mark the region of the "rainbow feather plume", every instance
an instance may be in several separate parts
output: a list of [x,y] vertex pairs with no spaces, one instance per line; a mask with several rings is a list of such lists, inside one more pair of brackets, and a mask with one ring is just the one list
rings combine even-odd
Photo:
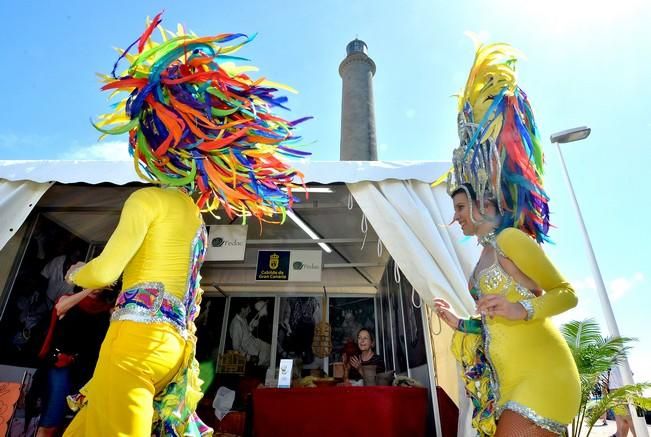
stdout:
[[500,43],[478,46],[465,89],[459,100],[459,110],[468,122],[476,125],[476,130],[466,145],[464,158],[479,163],[481,153],[479,144],[491,139],[496,143],[501,172],[492,172],[490,183],[494,194],[499,193],[497,199],[503,211],[501,228],[512,227],[519,228],[540,242],[548,241],[548,232],[550,227],[548,197],[543,187],[543,154],[539,134],[527,96],[517,83],[515,65],[520,53],[509,45]]
[[[279,89],[296,92],[290,88],[261,78],[253,80],[247,73],[258,69],[247,65],[236,65],[235,61],[246,60],[233,54],[254,38],[243,34],[224,34],[202,37],[186,33],[181,26],[175,34],[160,27],[161,13],[148,24],[144,33],[125,50],[121,51],[111,74],[102,77],[105,83],[102,89],[122,96],[109,113],[100,116],[94,126],[105,135],[129,134],[129,145],[137,173],[147,182],[185,188],[197,196],[197,204],[205,211],[213,211],[222,206],[229,217],[252,216],[264,222],[284,222],[286,209],[295,201],[291,189],[301,184],[303,175],[289,164],[284,158],[300,158],[311,154],[300,150],[300,137],[294,134],[296,125],[312,117],[289,121],[271,112],[275,108],[286,109],[287,97],[278,95]],[[162,37],[159,43],[152,39],[157,27]],[[123,60],[129,64],[124,72],[117,73]]]

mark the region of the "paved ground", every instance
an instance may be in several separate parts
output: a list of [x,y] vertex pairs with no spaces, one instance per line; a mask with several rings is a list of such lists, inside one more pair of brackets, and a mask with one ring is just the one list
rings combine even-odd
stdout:
[[[616,431],[616,426],[615,421],[608,420],[608,426],[595,426],[590,434],[590,437],[609,437],[614,435]],[[650,435],[651,433],[651,425],[647,425]],[[632,432],[629,432],[629,436],[633,436]]]

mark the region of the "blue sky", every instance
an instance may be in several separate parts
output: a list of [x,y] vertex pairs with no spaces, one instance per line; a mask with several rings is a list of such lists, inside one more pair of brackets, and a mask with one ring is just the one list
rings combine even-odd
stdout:
[[109,72],[116,57],[112,47],[125,47],[142,32],[145,18],[165,9],[164,24],[169,28],[180,22],[200,35],[228,32],[258,33],[258,38],[239,53],[252,59],[266,77],[297,87],[301,94],[290,96],[293,116],[314,115],[316,119],[303,125],[302,135],[312,143],[313,160],[338,160],[341,86],[337,70],[348,42],[357,36],[365,41],[378,68],[374,83],[379,159],[384,160],[448,160],[456,139],[456,101],[450,96],[462,88],[473,57],[473,45],[464,33],[471,30],[487,41],[506,41],[523,51],[528,57],[519,64],[520,84],[530,97],[546,148],[546,186],[552,198],[555,245],[546,247],[549,254],[578,289],[581,304],[559,320],[592,316],[603,320],[591,278],[586,252],[560,171],[558,155],[548,140],[550,133],[579,125],[588,125],[594,130],[588,140],[563,146],[566,160],[622,334],[639,338],[631,359],[637,379],[651,381],[651,336],[648,319],[651,277],[648,230],[651,211],[647,200],[651,159],[648,116],[651,25],[651,3],[643,0],[548,0],[544,2],[524,2],[515,0],[471,1],[375,1],[339,0],[323,2],[251,1],[238,3],[218,1],[169,2],[135,1],[92,2],[73,0],[62,2],[0,2],[0,16],[4,17],[2,85],[4,115],[0,124],[0,159],[55,159],[75,157],[115,157],[120,139],[97,148],[97,134],[88,121],[108,109],[94,72]]

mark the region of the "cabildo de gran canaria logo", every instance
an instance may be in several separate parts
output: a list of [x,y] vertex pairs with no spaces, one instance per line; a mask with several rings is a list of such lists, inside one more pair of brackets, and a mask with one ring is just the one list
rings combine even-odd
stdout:
[[270,255],[269,264],[269,268],[273,270],[277,269],[279,266],[279,255],[275,253],[274,253]]

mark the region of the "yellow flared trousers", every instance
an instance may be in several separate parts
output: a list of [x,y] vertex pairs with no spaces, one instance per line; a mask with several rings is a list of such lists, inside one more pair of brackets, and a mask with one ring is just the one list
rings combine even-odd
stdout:
[[163,323],[141,323],[130,321],[113,321],[110,326],[100,351],[99,359],[92,378],[86,386],[87,403],[78,413],[64,434],[64,437],[150,437],[153,417],[153,397],[171,381],[180,368],[184,356],[185,340],[170,326]]

